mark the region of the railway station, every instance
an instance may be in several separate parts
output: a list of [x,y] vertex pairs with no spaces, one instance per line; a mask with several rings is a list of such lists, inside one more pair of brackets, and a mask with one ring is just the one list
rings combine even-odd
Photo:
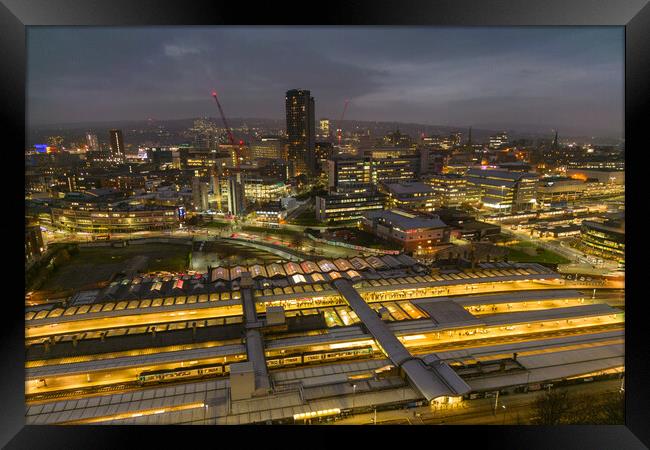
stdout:
[[530,385],[622,370],[624,353],[623,340],[624,312],[590,297],[584,288],[537,264],[483,263],[473,269],[431,272],[406,255],[209,268],[204,274],[180,274],[168,277],[137,277],[114,282],[99,292],[75,296],[69,304],[43,305],[26,312],[26,368],[27,422],[31,424],[76,423],[295,423],[377,408],[391,408],[411,404],[452,404],[494,389],[527,389]]

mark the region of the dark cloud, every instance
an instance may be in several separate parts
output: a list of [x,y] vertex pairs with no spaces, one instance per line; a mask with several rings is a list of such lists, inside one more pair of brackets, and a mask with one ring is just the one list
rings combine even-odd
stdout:
[[345,99],[351,99],[348,119],[406,121],[436,124],[465,125],[478,122],[529,123],[559,127],[561,121],[594,134],[610,133],[623,134],[623,28],[518,28],[292,27],[36,28],[28,31],[28,118],[34,123],[45,123],[152,118],[164,119],[216,114],[208,92],[216,88],[228,115],[235,117],[284,117],[284,91],[294,88],[310,89],[316,99],[317,116],[339,117]]

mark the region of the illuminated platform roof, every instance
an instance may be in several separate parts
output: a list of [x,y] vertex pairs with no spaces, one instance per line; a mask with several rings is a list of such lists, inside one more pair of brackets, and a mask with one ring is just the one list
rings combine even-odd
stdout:
[[521,373],[495,376],[467,380],[473,390],[488,390],[497,388],[556,380],[624,366],[625,362],[625,352],[624,343],[585,348],[539,354],[531,356],[522,356],[517,359],[527,370]]
[[452,301],[436,301],[434,302],[419,302],[417,306],[422,309],[429,315],[431,320],[437,324],[465,324],[470,325],[481,322],[477,319],[463,307]]
[[[37,310],[33,308],[26,312],[25,319],[29,324],[34,321],[55,322],[103,317],[109,317],[132,314],[154,313],[174,309],[191,309],[242,303],[239,281],[223,281],[213,276],[214,281],[208,281],[207,275],[180,275],[161,277],[138,277],[111,283],[92,304],[75,305],[64,308],[56,305],[44,305]],[[348,262],[356,268],[361,266],[358,262],[363,261],[367,268],[344,271],[317,272],[279,276],[275,278],[259,278],[254,281],[256,302],[261,297],[295,297],[324,294],[332,290],[331,281],[338,279],[346,279],[355,283],[355,288],[363,292],[464,284],[516,281],[560,279],[560,275],[538,264],[525,264],[487,263],[475,271],[459,271],[429,275],[414,273],[411,268],[391,269],[379,257],[369,257],[364,260],[354,257]],[[238,266],[234,269],[215,268],[212,273],[241,273],[248,267]],[[286,263],[287,273],[294,273],[297,263]],[[321,270],[317,263],[303,262],[300,266],[310,265],[310,269]],[[404,255],[395,257],[399,261],[409,258]],[[260,265],[253,265],[254,269],[261,273]],[[373,264],[382,270],[373,269]]]
[[469,387],[447,366],[443,363],[435,366],[427,366],[420,360],[413,357],[386,325],[367,304],[349,282],[342,280],[338,280],[333,282],[337,289],[345,298],[348,303],[392,362],[403,370],[413,387],[429,401],[444,396],[451,396],[462,395],[469,391]]
[[[518,312],[496,314],[491,316],[488,320],[484,320],[487,316],[479,316],[470,324],[439,324],[427,319],[414,321],[390,322],[386,325],[390,332],[398,336],[437,332],[441,332],[466,327],[482,327],[487,325],[492,326],[506,326],[530,322],[549,321],[608,315],[621,313],[621,311],[604,304],[596,304],[565,308],[555,308],[547,310],[526,311],[527,315],[523,315]],[[266,348],[276,350],[300,347],[349,342],[364,342],[372,339],[372,335],[365,333],[359,325],[331,328],[318,335],[274,339],[266,342]],[[459,297],[460,303],[463,297]]]
[[456,361],[463,362],[475,360],[479,360],[494,359],[494,357],[512,357],[514,352],[518,352],[519,357],[526,356],[527,353],[546,353],[553,351],[561,350],[569,346],[582,346],[586,348],[604,345],[617,341],[623,342],[625,335],[625,330],[615,330],[604,332],[578,335],[574,335],[530,341],[517,342],[476,347],[450,351],[434,352],[439,359],[447,361]]
[[[375,370],[390,362],[384,359],[278,371],[271,374],[275,385],[285,391],[271,396],[228,403],[228,379],[222,379],[148,388],[140,391],[128,392],[78,399],[45,402],[26,406],[26,423],[31,424],[46,424],[83,422],[109,424],[166,424],[179,423],[234,424],[263,423],[268,420],[292,419],[295,414],[313,414],[334,409],[366,408],[374,405],[395,404],[421,400],[423,396],[395,376],[382,380],[355,381],[355,389],[349,380],[350,376]],[[624,348],[622,344],[605,345],[564,351],[549,351],[529,356],[521,356],[517,359],[526,370],[470,378],[466,381],[473,391],[484,391],[548,381],[619,367],[624,363]],[[520,352],[549,345],[549,340],[518,343]],[[586,344],[603,336],[588,335],[560,338],[566,340],[580,339]],[[496,348],[489,350],[479,347],[468,349],[469,353],[497,354],[501,349]],[[296,389],[302,379],[302,396]],[[552,339],[559,345],[561,339]],[[444,354],[437,354],[443,360]]]
[[187,350],[177,350],[138,355],[125,356],[87,361],[58,364],[36,367],[30,367],[26,369],[26,379],[65,374],[86,373],[110,369],[119,369],[149,365],[165,364],[184,361],[235,355],[246,355],[246,347],[242,344],[229,344],[225,345]]
[[[101,332],[94,332],[76,333],[82,337],[75,344],[70,335],[66,335],[66,340],[60,340],[46,349],[44,344],[35,344],[27,346],[26,355],[26,360],[30,361],[35,360],[60,358],[70,356],[77,356],[99,354],[104,354],[149,348],[165,347],[191,343],[197,343],[240,339],[243,328],[241,317],[237,323],[226,324],[218,326],[213,325],[197,327],[193,329],[191,324],[183,329],[170,329],[163,325],[131,327],[140,333],[127,334],[123,327],[121,335],[112,334],[110,329],[104,338],[100,338]],[[157,330],[154,337],[153,328]]]

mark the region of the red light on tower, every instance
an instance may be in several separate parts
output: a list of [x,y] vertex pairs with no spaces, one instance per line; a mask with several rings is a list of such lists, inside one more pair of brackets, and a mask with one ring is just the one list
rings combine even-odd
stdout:
[[240,140],[239,143],[240,146],[244,145],[244,141],[242,140]]

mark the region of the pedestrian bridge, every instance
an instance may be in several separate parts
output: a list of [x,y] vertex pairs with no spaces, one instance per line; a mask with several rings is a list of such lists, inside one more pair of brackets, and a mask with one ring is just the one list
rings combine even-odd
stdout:
[[353,287],[347,279],[337,279],[332,283],[366,327],[377,343],[393,364],[401,369],[410,383],[428,402],[441,397],[455,397],[468,393],[471,389],[444,361],[435,361],[428,365],[420,359],[411,355],[410,353],[372,309],[367,304]]

